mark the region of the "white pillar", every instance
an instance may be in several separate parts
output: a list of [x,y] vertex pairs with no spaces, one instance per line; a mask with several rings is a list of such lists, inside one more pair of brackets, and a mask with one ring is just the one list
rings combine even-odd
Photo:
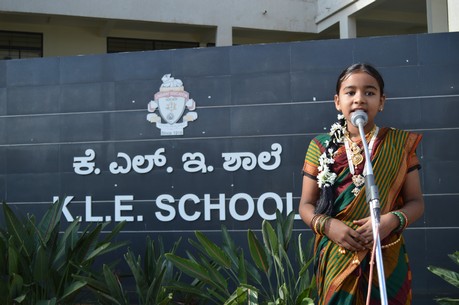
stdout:
[[426,0],[427,13],[428,33],[448,32],[448,5],[447,0]]
[[216,33],[216,37],[215,41],[217,47],[222,46],[232,46],[233,42],[232,35],[232,26],[230,25],[218,25],[217,28]]
[[448,13],[448,24],[449,32],[454,32],[459,31],[459,1],[457,0],[448,0],[448,9],[447,7]]
[[345,16],[340,20],[339,24],[340,32],[340,39],[352,38],[356,38],[357,36],[356,23],[356,19],[353,17],[349,16]]

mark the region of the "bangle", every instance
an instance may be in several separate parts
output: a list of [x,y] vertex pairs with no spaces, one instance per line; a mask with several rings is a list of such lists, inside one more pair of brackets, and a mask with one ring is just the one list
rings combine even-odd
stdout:
[[319,234],[323,236],[324,234],[325,236],[325,230],[328,220],[332,217],[328,216],[325,216],[320,218],[321,222],[320,220],[320,229]]
[[394,231],[394,233],[401,233],[408,225],[408,219],[405,213],[401,211],[391,211],[390,213],[396,216],[399,220],[399,225]]
[[315,214],[312,219],[309,226],[310,226],[310,227],[313,231],[316,235],[317,233],[317,232],[315,228],[315,226],[317,219],[320,215],[321,214]]
[[326,226],[328,221],[331,217],[327,215],[319,214],[317,214],[312,218],[310,226],[313,231],[316,235],[320,235],[323,236],[325,231]]

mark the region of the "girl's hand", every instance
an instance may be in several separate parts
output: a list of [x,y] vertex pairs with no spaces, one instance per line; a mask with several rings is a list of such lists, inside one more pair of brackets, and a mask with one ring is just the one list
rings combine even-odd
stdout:
[[367,217],[365,218],[353,221],[354,224],[359,226],[360,227],[355,230],[359,233],[367,240],[369,241],[369,245],[370,247],[373,241],[373,234],[371,218]]
[[[382,240],[392,233],[399,225],[399,221],[397,217],[391,213],[381,215],[380,221],[380,225],[379,230],[380,240]],[[356,231],[361,234],[364,238],[368,240],[372,243],[373,241],[373,234],[371,218],[368,217],[352,222],[360,227]]]
[[326,226],[325,231],[325,235],[338,245],[343,248],[347,250],[354,251],[361,251],[366,249],[366,245],[372,241],[363,237],[360,233],[346,225],[345,223],[339,220],[334,218],[330,218]]

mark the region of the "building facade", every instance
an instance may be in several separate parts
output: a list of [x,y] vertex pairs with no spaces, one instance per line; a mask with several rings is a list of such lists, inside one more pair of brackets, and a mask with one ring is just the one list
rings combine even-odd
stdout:
[[454,0],[302,0],[254,0],[249,2],[240,0],[225,1],[197,0],[193,1],[175,0],[135,0],[127,2],[120,0],[79,1],[65,0],[42,0],[38,1],[16,0],[1,0],[0,5],[0,54],[2,59],[97,54],[116,52],[232,45],[362,37],[459,31],[459,3]]

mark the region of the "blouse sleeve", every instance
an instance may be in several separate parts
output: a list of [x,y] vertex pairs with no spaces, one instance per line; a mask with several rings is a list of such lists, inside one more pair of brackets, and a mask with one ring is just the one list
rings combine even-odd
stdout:
[[310,177],[314,179],[317,177],[318,171],[319,162],[319,158],[321,154],[320,148],[318,144],[317,139],[314,138],[310,143],[306,154],[304,163],[303,168],[303,174]]
[[408,164],[407,162],[408,172],[409,172],[416,169],[420,169],[421,167],[420,162],[418,158],[416,153],[416,149],[418,145],[422,138],[422,135],[413,133],[410,133],[409,138],[409,144],[411,148],[408,155]]

